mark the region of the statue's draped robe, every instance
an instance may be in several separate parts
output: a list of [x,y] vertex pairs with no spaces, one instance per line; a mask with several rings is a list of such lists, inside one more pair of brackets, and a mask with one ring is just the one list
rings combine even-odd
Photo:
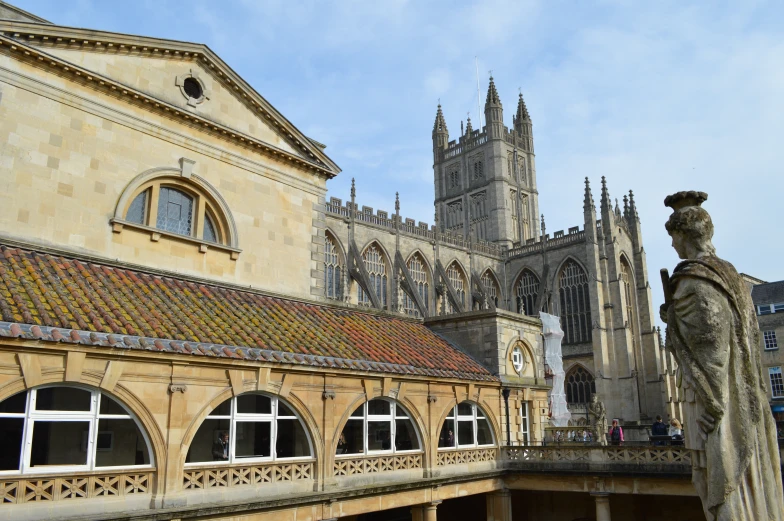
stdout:
[[[674,353],[682,370],[687,399],[693,403],[686,421],[687,447],[695,450],[693,479],[709,521],[784,520],[784,498],[775,425],[768,403],[759,360],[759,332],[749,290],[732,265],[714,256],[706,256],[696,260],[687,260],[678,265],[670,281],[673,301],[668,310],[668,346]],[[695,421],[705,411],[716,419],[716,429],[703,439]]]

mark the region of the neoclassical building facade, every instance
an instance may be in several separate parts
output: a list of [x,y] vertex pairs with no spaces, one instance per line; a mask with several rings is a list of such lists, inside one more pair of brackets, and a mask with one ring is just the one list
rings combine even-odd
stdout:
[[552,457],[540,446],[547,436],[550,383],[539,311],[562,317],[568,396],[576,421],[594,392],[630,427],[677,406],[677,394],[670,387],[672,366],[662,353],[654,326],[639,220],[631,196],[621,212],[602,183],[599,219],[586,179],[584,229],[549,235],[539,217],[531,120],[521,96],[512,129],[505,128],[500,100],[491,78],[486,107],[487,126],[451,141],[440,106],[433,131],[436,225],[430,226],[391,214],[357,206],[354,187],[347,203],[327,195],[327,182],[341,172],[320,143],[304,135],[205,45],[59,26],[0,1],[0,367],[0,519],[121,519],[364,520],[381,511],[404,512],[404,518],[427,520],[465,515],[492,520],[528,519],[511,512],[544,512],[530,501],[551,501],[566,490],[577,498],[564,507],[573,519],[595,511],[610,516],[611,493],[622,510],[672,494],[672,508],[692,508],[693,490],[683,487],[689,457],[677,451],[595,453],[625,465],[625,474],[610,478],[605,463],[563,478],[536,479],[512,465]]

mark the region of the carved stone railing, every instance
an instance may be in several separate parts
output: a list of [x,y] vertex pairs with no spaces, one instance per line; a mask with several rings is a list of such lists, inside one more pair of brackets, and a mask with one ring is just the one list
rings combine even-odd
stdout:
[[136,494],[150,494],[154,471],[149,470],[142,472],[115,472],[104,474],[99,473],[79,474],[71,474],[55,477],[47,477],[27,476],[20,478],[4,477],[0,478],[0,505],[55,501],[85,498],[110,497],[120,497]]
[[463,449],[439,451],[437,457],[437,465],[440,466],[478,462],[496,461],[497,455],[497,448],[480,448],[478,449]]
[[246,485],[259,485],[284,482],[294,482],[313,479],[314,473],[314,460],[285,463],[279,462],[261,463],[253,465],[233,466],[187,467],[183,475],[183,489],[187,490],[232,487]]
[[507,468],[515,470],[531,470],[557,472],[586,472],[619,472],[651,474],[666,473],[687,474],[691,472],[691,455],[689,450],[682,447],[664,446],[604,446],[593,445],[581,446],[567,445],[565,446],[518,446],[504,447],[502,453]]
[[404,454],[394,455],[372,456],[342,457],[336,458],[333,467],[333,476],[349,476],[363,474],[368,474],[400,470],[422,469],[422,453]]

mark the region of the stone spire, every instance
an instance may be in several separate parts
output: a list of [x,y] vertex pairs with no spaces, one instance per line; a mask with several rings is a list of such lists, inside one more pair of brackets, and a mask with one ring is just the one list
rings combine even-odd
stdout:
[[621,216],[621,213],[619,203],[617,198],[615,198],[615,205],[614,212],[617,219],[620,220]]
[[432,135],[434,152],[434,156],[438,157],[438,151],[446,148],[449,140],[449,134],[440,103],[439,102],[433,129]]
[[516,113],[513,117],[513,123],[515,131],[522,137],[525,150],[533,152],[533,138],[532,121],[521,92],[518,99],[518,104]]
[[466,128],[465,135],[470,137],[470,136],[473,131],[470,115],[467,119],[467,123]]
[[486,130],[488,139],[503,139],[504,132],[503,119],[503,108],[492,76],[491,75],[489,84],[485,107],[484,109],[485,113]]
[[629,193],[629,208],[630,218],[633,220],[639,220],[639,216],[636,207],[632,190],[630,190]]
[[545,237],[546,236],[546,232],[545,219],[543,213],[541,216],[541,233],[542,237]]
[[501,102],[492,76],[490,76],[489,83],[488,91],[486,101],[486,108],[490,106],[495,105],[501,106]]
[[584,211],[586,212],[590,211],[595,212],[595,207],[590,186],[590,182],[588,178],[589,177],[585,177],[584,206]]
[[602,213],[606,209],[611,209],[611,200],[607,186],[606,180],[605,176],[602,176],[601,181],[602,188],[601,193],[601,205]]
[[628,220],[630,215],[629,210],[629,200],[627,195],[624,195],[623,199],[624,203],[623,208],[623,217]]
[[606,179],[603,175],[601,181],[602,187],[600,211],[602,222],[602,226],[604,230],[604,235],[607,236],[612,232],[612,227],[614,223],[614,216],[611,198],[607,186]]
[[516,126],[521,124],[524,121],[531,121],[530,115],[527,109],[522,93],[519,93],[518,104],[516,114],[514,118]]

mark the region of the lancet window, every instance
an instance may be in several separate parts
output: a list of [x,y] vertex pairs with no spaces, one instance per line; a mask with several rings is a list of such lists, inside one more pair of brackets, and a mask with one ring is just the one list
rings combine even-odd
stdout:
[[[417,292],[425,307],[425,309],[429,309],[429,285],[426,264],[420,255],[416,252],[408,261],[406,265],[415,287],[411,289]],[[421,315],[415,301],[404,290],[403,295],[403,308],[405,313],[411,316],[420,317]]]
[[634,283],[630,268],[625,258],[621,257],[621,269],[620,278],[623,284],[626,308],[626,316],[632,336],[632,340],[633,344],[636,344],[636,317],[634,301]]
[[481,282],[488,298],[488,303],[498,308],[499,298],[499,290],[498,285],[490,270],[488,269],[483,274],[481,278]]
[[[386,265],[383,254],[377,244],[371,244],[362,255],[363,262],[368,273],[371,290],[375,292],[379,300],[383,306],[387,306],[387,280]],[[371,306],[371,299],[359,285],[358,288],[358,301],[360,305]]]
[[516,285],[517,308],[517,312],[523,314],[530,316],[536,316],[540,312],[535,308],[540,286],[540,282],[534,273],[527,269],[521,274]]
[[[448,279],[455,291],[460,302],[465,310],[466,292],[466,286],[465,277],[457,263],[453,262],[446,270]],[[458,311],[454,306],[451,301],[448,300],[447,310],[449,314],[455,313]]]
[[571,344],[591,342],[591,316],[587,274],[575,261],[571,260],[564,266],[559,279],[560,309],[561,315],[561,325],[564,332],[563,344]]
[[572,404],[586,404],[590,402],[592,396],[596,391],[594,378],[588,371],[581,366],[577,365],[567,373],[565,380],[565,386],[567,403]]
[[325,291],[327,298],[340,300],[342,297],[342,267],[340,261],[340,253],[335,240],[331,235],[327,234],[325,238],[324,263]]

